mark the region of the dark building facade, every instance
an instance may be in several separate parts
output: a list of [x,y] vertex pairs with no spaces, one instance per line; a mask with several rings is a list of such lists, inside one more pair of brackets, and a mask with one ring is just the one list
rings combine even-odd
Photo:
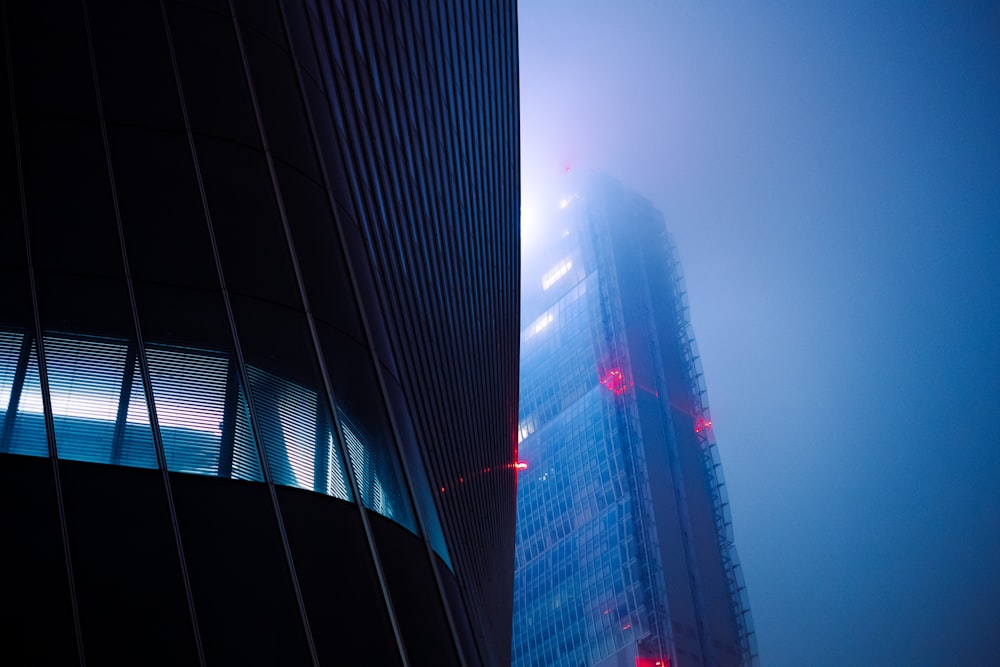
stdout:
[[533,239],[524,249],[519,430],[519,458],[528,465],[519,478],[513,664],[517,667],[566,667],[749,666],[757,663],[749,606],[733,544],[732,527],[700,369],[691,332],[678,259],[661,214],[646,201],[605,177],[568,173],[557,182],[551,203],[524,233]]
[[515,3],[490,1],[367,2],[292,0],[145,2],[3,2],[0,55],[0,473],[0,663],[13,664],[509,665],[514,538],[518,317],[518,111]]

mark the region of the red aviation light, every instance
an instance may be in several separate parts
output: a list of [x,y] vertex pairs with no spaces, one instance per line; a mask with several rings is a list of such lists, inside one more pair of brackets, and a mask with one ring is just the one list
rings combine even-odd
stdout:
[[700,433],[703,431],[710,430],[712,427],[712,421],[702,418],[698,418],[695,423],[695,433]]
[[623,371],[619,368],[614,368],[610,370],[601,378],[600,383],[616,395],[621,395],[626,391],[627,387]]
[[636,657],[636,667],[669,667],[670,664],[669,659],[665,658],[645,657]]
[[514,464],[514,468],[520,471],[525,470],[529,467],[527,463],[522,461],[519,461]]

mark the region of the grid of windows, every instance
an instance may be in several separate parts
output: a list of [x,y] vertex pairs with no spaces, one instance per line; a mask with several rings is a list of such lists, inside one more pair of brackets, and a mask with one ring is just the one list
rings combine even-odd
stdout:
[[518,435],[520,458],[529,464],[519,477],[513,658],[514,667],[585,666],[667,660],[694,665],[756,665],[745,592],[734,551],[723,486],[686,309],[677,258],[660,215],[651,205],[603,176],[566,176],[574,201],[551,214],[559,235],[521,278],[529,289],[522,304],[521,395]]
[[646,569],[640,566],[639,494],[622,430],[625,406],[620,398],[600,383],[599,360],[604,344],[594,344],[609,335],[603,330],[597,272],[591,272],[546,312],[553,315],[551,326],[536,334],[530,324],[522,334],[521,415],[523,434],[519,456],[530,465],[519,477],[513,664],[520,667],[592,665],[651,632],[647,599],[651,588]]

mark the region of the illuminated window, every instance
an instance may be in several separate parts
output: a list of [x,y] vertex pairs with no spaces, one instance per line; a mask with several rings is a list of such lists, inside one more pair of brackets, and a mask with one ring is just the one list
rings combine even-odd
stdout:
[[157,463],[145,393],[138,364],[136,346],[125,341],[61,335],[45,335],[44,344],[57,453],[59,458],[151,468],[155,468]]
[[557,281],[568,273],[572,268],[572,263],[570,259],[565,259],[543,275],[542,282],[543,289],[546,290],[553,286]]
[[536,430],[537,426],[537,421],[534,415],[531,415],[519,423],[518,432],[518,445]]
[[250,426],[246,398],[234,364],[226,355],[195,349],[147,347],[147,353],[155,406],[168,468],[172,471],[259,481],[263,480],[254,435]]
[[554,315],[551,313],[546,313],[536,320],[529,328],[529,337],[539,333],[554,321]]
[[262,438],[270,467],[270,472],[275,483],[315,491],[343,499],[350,499],[343,464],[334,442],[327,411],[315,392],[254,367],[249,367],[249,377]]
[[389,450],[375,447],[355,424],[343,412],[339,411],[343,437],[353,466],[355,479],[364,506],[416,532],[416,525],[407,497],[401,471]]
[[0,434],[0,452],[39,456],[48,456],[37,356],[37,348],[32,336],[20,333],[0,332],[0,407],[2,418]]

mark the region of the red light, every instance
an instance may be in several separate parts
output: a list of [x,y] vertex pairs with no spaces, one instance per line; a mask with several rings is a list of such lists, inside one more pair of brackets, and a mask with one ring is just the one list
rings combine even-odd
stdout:
[[528,468],[528,464],[526,462],[520,461],[514,465],[514,469],[521,470],[525,470]]
[[626,391],[627,387],[624,374],[620,368],[615,368],[610,370],[601,378],[600,383],[615,394],[620,395]]
[[695,433],[699,433],[705,430],[708,430],[712,428],[712,422],[703,418],[698,418],[695,423]]
[[652,658],[636,657],[636,667],[669,667],[669,660],[665,658]]
[[445,487],[441,487],[440,490],[441,493],[444,493],[445,491]]

